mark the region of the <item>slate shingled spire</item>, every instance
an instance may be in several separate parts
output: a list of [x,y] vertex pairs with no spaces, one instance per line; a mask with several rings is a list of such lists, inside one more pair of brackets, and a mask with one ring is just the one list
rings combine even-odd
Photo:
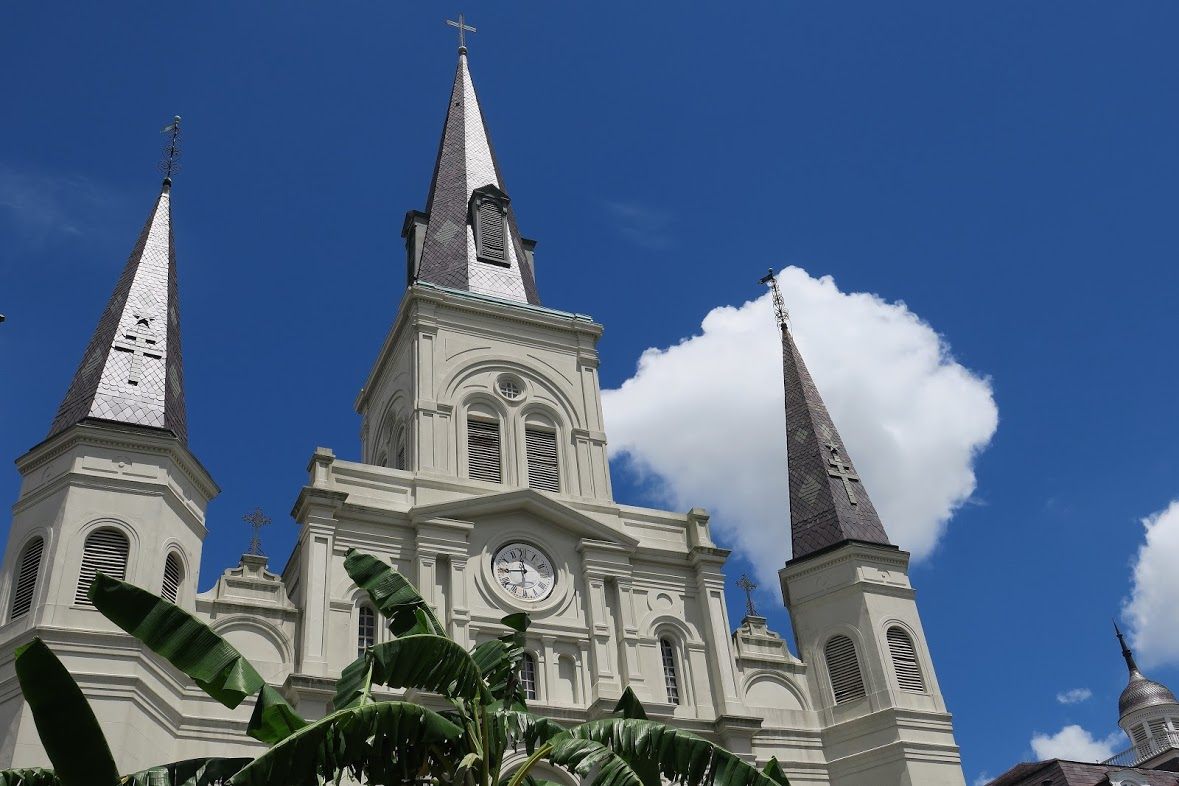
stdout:
[[855,541],[891,545],[878,515],[853,465],[843,442],[804,363],[786,322],[782,320],[780,326],[783,353],[792,547],[794,560],[846,541]]
[[165,180],[160,194],[136,243],[95,330],[50,429],[50,438],[82,420],[93,419],[169,430],[184,444],[187,440],[175,259],[170,214],[170,179]]
[[[539,305],[532,263],[523,243],[470,76],[465,48],[459,50],[459,60],[433,177],[427,201],[427,223],[420,261],[411,273],[411,280]],[[487,254],[483,251],[489,242],[498,253]]]

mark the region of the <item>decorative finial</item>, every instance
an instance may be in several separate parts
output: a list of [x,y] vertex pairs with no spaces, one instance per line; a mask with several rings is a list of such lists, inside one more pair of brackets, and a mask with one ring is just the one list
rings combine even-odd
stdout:
[[774,271],[771,267],[766,276],[762,277],[758,282],[770,287],[777,321],[780,328],[786,328],[789,318],[777,281]]
[[253,532],[249,549],[247,553],[251,555],[264,556],[261,544],[260,533],[261,528],[271,523],[271,519],[263,513],[262,509],[259,507],[253,511],[243,516],[243,521],[251,525],[253,529]]
[[476,28],[465,24],[464,16],[460,13],[458,16],[458,21],[450,20],[446,20],[446,25],[458,28],[459,42],[459,54],[464,55],[468,52],[465,43],[465,32],[477,32]]
[[745,591],[747,598],[747,616],[758,616],[753,600],[752,595],[753,590],[757,588],[757,584],[751,580],[747,574],[742,574],[736,585]]
[[1121,646],[1123,658],[1125,659],[1128,670],[1133,674],[1139,671],[1132,652],[1126,643],[1124,637],[1117,624],[1115,619],[1113,623],[1116,635]]
[[163,128],[161,133],[168,134],[168,141],[165,146],[163,156],[159,166],[161,172],[164,176],[164,186],[170,186],[172,174],[179,171],[180,166],[178,160],[181,154],[180,139],[180,125],[181,119],[178,115],[173,118],[171,123]]

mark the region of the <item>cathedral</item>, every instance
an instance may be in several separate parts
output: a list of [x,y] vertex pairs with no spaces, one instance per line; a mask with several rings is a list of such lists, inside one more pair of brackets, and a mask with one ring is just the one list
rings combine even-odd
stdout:
[[97,571],[148,588],[199,616],[240,650],[305,718],[329,712],[336,678],[364,649],[390,636],[342,566],[351,547],[379,556],[411,579],[464,647],[502,634],[501,616],[525,610],[533,617],[520,677],[532,707],[562,722],[607,715],[629,685],[653,716],[709,738],[761,766],[775,756],[794,786],[964,786],[960,757],[908,575],[909,555],[892,544],[783,319],[781,324],[793,558],[780,570],[782,597],[792,622],[796,653],[752,611],[734,625],[726,606],[724,572],[728,551],[714,543],[706,510],[675,512],[619,504],[612,494],[599,382],[599,324],[587,316],[542,305],[534,243],[524,235],[475,92],[465,47],[461,49],[424,211],[408,211],[403,225],[408,285],[355,404],[361,425],[359,460],[345,460],[325,446],[310,455],[305,486],[292,492],[299,540],[283,567],[251,552],[198,593],[207,508],[219,486],[188,445],[176,249],[171,230],[172,182],[166,178],[43,441],[15,461],[22,479],[0,573],[0,769],[46,762],[14,673],[13,650],[38,635],[63,659],[94,707],[121,771],[206,755],[244,756],[263,748],[244,734],[252,702],[229,711],[94,610],[86,593]]

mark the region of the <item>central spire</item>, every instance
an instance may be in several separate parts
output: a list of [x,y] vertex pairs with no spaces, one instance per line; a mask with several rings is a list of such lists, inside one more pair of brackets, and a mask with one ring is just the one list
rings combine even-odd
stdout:
[[531,253],[533,244],[521,237],[475,91],[465,47],[460,47],[458,64],[427,202],[427,214],[409,213],[404,233],[412,246],[418,246],[418,237],[421,233],[420,250],[410,251],[410,282],[422,282],[459,290],[538,305],[540,301],[536,289]]

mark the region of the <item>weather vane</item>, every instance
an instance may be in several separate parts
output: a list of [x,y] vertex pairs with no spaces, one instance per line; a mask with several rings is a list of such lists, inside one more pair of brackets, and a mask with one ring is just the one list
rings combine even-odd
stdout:
[[777,321],[780,327],[786,327],[789,317],[777,281],[774,271],[771,267],[766,276],[762,277],[758,282],[770,287]]
[[446,20],[446,25],[458,28],[459,42],[459,50],[462,54],[466,52],[465,37],[465,32],[469,32],[473,33],[477,32],[476,28],[465,24],[464,16],[460,12],[457,22],[453,20]]
[[271,518],[265,515],[260,507],[256,507],[254,511],[243,516],[243,521],[251,525],[253,532],[249,549],[247,553],[251,555],[264,556],[261,544],[260,533],[261,528],[271,523]]
[[747,574],[743,574],[737,582],[737,586],[745,591],[747,598],[747,616],[758,616],[753,600],[752,595],[753,590],[757,588],[757,584],[751,580]]
[[180,139],[180,125],[181,119],[178,115],[173,118],[170,124],[163,128],[161,132],[168,135],[168,141],[165,146],[164,153],[159,166],[166,183],[170,184],[172,174],[178,172],[180,167],[178,160],[181,154]]

